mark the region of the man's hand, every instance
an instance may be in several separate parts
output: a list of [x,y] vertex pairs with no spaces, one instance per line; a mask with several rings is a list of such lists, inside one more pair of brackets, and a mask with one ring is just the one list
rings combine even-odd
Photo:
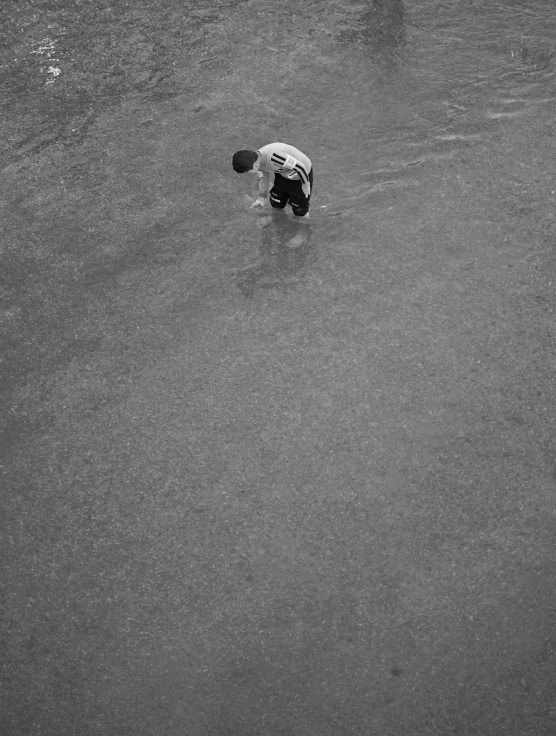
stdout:
[[262,209],[264,206],[264,198],[262,197],[257,197],[257,198],[253,203],[251,206],[251,209]]

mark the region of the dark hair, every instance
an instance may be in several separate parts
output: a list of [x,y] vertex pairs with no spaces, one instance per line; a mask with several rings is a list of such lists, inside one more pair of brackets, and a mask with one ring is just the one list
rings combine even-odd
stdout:
[[242,150],[235,153],[234,152],[232,166],[237,173],[244,173],[251,170],[258,157],[256,152],[249,150]]

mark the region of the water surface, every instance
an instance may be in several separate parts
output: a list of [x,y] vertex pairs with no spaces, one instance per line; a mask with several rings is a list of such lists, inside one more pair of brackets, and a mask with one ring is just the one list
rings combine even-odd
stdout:
[[[6,734],[368,734],[422,736],[471,733],[530,736],[554,732],[554,355],[554,127],[556,14],[552,0],[348,0],[97,2],[2,2],[0,108],[2,172],[2,485],[5,495],[3,558],[7,561],[3,666]],[[232,153],[282,139],[306,151],[316,167],[310,226],[249,211],[252,180],[232,172]]]

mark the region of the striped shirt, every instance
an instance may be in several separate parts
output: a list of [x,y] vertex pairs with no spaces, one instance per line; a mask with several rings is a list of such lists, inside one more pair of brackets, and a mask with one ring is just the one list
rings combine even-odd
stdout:
[[258,196],[266,197],[273,182],[275,172],[290,180],[300,180],[305,197],[310,197],[311,189],[309,177],[312,166],[310,159],[298,149],[285,143],[276,142],[267,145],[258,150],[261,155],[260,175]]

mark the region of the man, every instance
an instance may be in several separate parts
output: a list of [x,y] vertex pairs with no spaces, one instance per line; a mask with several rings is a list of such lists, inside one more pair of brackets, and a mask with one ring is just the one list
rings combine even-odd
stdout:
[[295,216],[303,218],[308,218],[313,179],[312,163],[306,155],[296,148],[287,144],[276,142],[265,146],[257,151],[243,150],[236,152],[233,156],[233,168],[238,173],[246,173],[258,174],[259,178],[258,196],[251,206],[254,209],[262,208],[270,186],[270,204],[275,209],[283,209],[289,203]]

